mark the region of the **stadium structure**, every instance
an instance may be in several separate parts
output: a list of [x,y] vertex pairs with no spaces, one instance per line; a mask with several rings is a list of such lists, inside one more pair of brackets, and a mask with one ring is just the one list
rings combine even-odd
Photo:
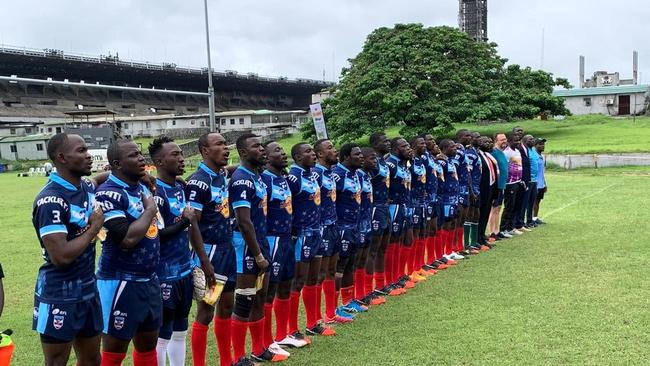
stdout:
[[487,24],[487,0],[459,0],[459,26],[460,30],[468,34],[473,39],[477,41],[484,42],[488,41]]

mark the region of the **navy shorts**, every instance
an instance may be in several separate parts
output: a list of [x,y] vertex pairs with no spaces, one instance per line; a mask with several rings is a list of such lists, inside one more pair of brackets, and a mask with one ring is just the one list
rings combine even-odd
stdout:
[[453,220],[457,218],[459,213],[459,206],[457,205],[449,204],[445,204],[444,206],[443,204],[443,209],[442,216],[446,222]]
[[286,235],[282,236],[266,236],[269,245],[270,261],[270,281],[274,283],[291,280],[295,277],[295,257],[293,245],[290,235]]
[[301,262],[307,263],[319,255],[318,253],[321,247],[321,243],[322,239],[320,229],[312,229],[310,230],[304,230],[300,232],[292,239],[294,244],[294,256],[296,263]]
[[397,237],[401,235],[404,230],[406,226],[405,216],[406,212],[406,207],[402,204],[389,204],[389,210],[391,226],[391,236]]
[[[237,272],[236,269],[236,255],[234,246],[232,244],[228,245],[218,245],[204,244],[204,249],[214,269],[214,273],[217,275],[222,276],[227,278],[223,291],[228,292],[234,292]],[[193,257],[195,265],[200,266],[199,258],[194,253]]]
[[93,298],[84,302],[74,303],[52,303],[52,304],[40,302],[35,298],[32,329],[45,336],[66,342],[71,342],[77,336],[86,338],[93,337],[101,333],[103,326],[102,310],[98,294]]
[[173,331],[186,331],[188,327],[188,316],[192,305],[193,297],[193,288],[192,275],[188,274],[180,279],[169,281],[161,281],[160,286],[160,290],[163,307],[163,318],[161,327],[159,337],[165,339],[170,339]]
[[437,201],[433,202],[431,202],[427,203],[426,208],[426,217],[427,221],[430,221],[434,219],[439,216],[439,205]]
[[372,235],[382,235],[389,232],[391,225],[391,217],[389,213],[389,209],[387,205],[379,205],[373,207],[371,223]]
[[359,248],[365,248],[369,247],[371,240],[371,220],[367,219],[363,219],[359,221],[358,229],[359,235]]
[[460,187],[459,196],[459,204],[464,207],[468,207],[470,205],[470,201],[469,188],[466,186],[461,185]]
[[322,239],[318,254],[324,257],[330,257],[339,252],[339,246],[338,248],[339,240],[339,234],[335,224],[323,226],[321,235]]
[[119,280],[97,280],[103,315],[104,326],[103,333],[107,334],[122,340],[131,340],[137,332],[158,330],[162,324],[162,302],[160,294],[160,286],[158,278],[142,282]]
[[[250,249],[239,231],[233,231],[233,247],[235,248],[236,260],[236,270],[237,274],[252,275],[259,276],[260,270],[256,262],[255,256]],[[262,255],[268,260],[269,258],[269,248],[268,243],[265,238],[261,240],[258,237],[258,244]],[[271,268],[267,268],[268,271]]]
[[417,206],[412,209],[412,213],[411,220],[412,225],[411,225],[413,229],[422,229],[426,228],[427,216],[427,207],[424,205],[420,206]]
[[340,240],[339,245],[339,256],[345,258],[354,255],[359,244],[359,233],[357,228],[353,226],[351,227],[343,226],[345,227],[339,227],[339,235]]

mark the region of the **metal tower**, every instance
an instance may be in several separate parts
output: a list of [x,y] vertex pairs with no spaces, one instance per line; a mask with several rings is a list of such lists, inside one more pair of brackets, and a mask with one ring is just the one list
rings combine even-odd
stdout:
[[487,0],[459,0],[459,26],[460,30],[466,33],[475,40],[485,42],[488,40],[487,33]]

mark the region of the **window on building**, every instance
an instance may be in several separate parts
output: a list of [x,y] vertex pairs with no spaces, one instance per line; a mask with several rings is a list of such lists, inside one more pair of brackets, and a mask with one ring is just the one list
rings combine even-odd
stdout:
[[124,129],[128,129],[129,128],[129,124],[127,123],[123,123],[122,125]]
[[44,147],[42,143],[37,143],[36,145],[37,151],[43,151]]
[[236,119],[232,118],[230,120],[230,125],[235,125],[235,120]]
[[244,124],[244,118],[239,118],[239,124],[242,125]]
[[151,123],[148,121],[146,121],[145,124],[145,128],[149,129],[151,127]]
[[592,102],[591,97],[586,97],[588,98],[584,98],[584,105],[587,106],[591,106]]
[[16,129],[14,128],[10,128],[10,133],[11,135],[15,135],[16,133]]
[[48,127],[47,131],[48,133],[52,133],[52,128],[50,127]]
[[173,127],[174,126],[176,125],[176,121],[174,119],[172,122]]
[[10,146],[10,150],[12,153],[16,153],[17,151],[16,145],[12,145]]
[[221,120],[220,120],[222,125],[225,125],[226,123],[226,119],[225,118],[221,118]]
[[62,128],[61,127],[57,127],[56,129],[56,133],[61,133],[62,132]]
[[191,120],[190,123],[191,125],[195,125],[195,121],[193,120]]
[[201,120],[200,126],[203,127],[205,126],[205,121],[203,120]]
[[27,134],[31,134],[32,132],[32,128],[28,127],[26,128],[25,129],[25,133]]

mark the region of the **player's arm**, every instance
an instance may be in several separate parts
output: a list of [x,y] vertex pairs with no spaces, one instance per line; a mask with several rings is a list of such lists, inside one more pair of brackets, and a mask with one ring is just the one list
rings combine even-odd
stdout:
[[89,179],[94,186],[94,187],[98,187],[106,181],[110,175],[110,172],[102,172]]
[[106,199],[107,196],[102,195],[98,195],[97,198],[104,211],[105,222],[104,225],[112,239],[123,249],[129,249],[134,247],[143,239],[151,224],[157,212],[157,207],[152,195],[142,196],[144,211],[138,219],[129,224],[123,211],[120,210],[121,202],[115,202],[111,199]]
[[232,204],[240,233],[254,256],[257,264],[260,269],[264,270],[268,267],[269,263],[264,257],[258,244],[254,226],[251,217],[251,200],[256,193],[252,182],[242,179],[233,182],[229,190],[229,196],[235,199]]
[[61,217],[64,213],[62,206],[57,204],[47,204],[37,208],[37,214],[39,218],[39,234],[46,249],[53,265],[57,267],[67,266],[83,253],[100,231],[105,219],[100,209],[95,209],[91,215],[87,228],[83,234],[69,241],[67,239],[68,233],[66,227],[62,223]]
[[199,259],[200,265],[204,273],[209,286],[213,286],[215,282],[215,278],[214,269],[206,252],[205,253],[204,242],[200,230],[199,223],[202,217],[202,212],[204,205],[208,203],[211,197],[211,192],[206,189],[207,184],[202,185],[191,179],[185,187],[185,191],[189,207],[193,209],[194,213],[193,218],[190,218],[189,237],[192,248]]

